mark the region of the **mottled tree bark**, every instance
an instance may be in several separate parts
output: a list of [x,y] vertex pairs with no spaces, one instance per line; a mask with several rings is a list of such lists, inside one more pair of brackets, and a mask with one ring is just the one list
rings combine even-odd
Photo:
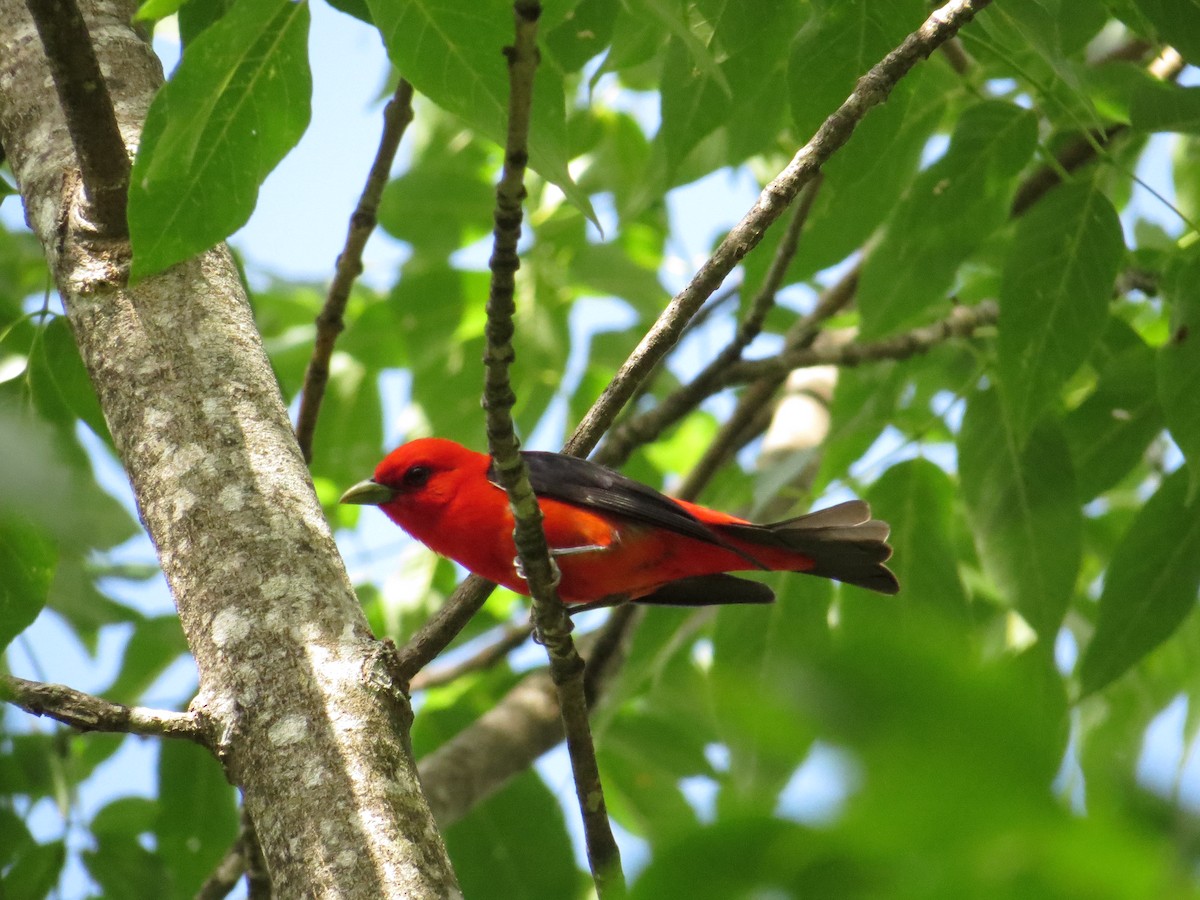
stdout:
[[[199,671],[201,690],[193,707],[205,716],[227,774],[242,790],[279,897],[445,897],[459,894],[454,875],[419,785],[407,740],[411,709],[389,673],[390,654],[370,635],[314,493],[229,252],[221,246],[131,288],[125,285],[128,244],[99,236],[83,218],[77,162],[41,43],[22,0],[0,0],[0,136],[20,186],[28,221],[41,240],[75,335],[170,585]],[[135,3],[83,0],[82,7],[126,144],[134,147],[150,98],[163,79],[159,62],[128,25]]]

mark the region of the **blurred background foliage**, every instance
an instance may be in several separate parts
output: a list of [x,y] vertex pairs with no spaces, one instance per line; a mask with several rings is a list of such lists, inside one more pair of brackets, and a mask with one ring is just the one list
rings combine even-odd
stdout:
[[[890,523],[903,593],[888,599],[798,576],[771,576],[775,607],[649,611],[595,715],[600,764],[636,896],[1181,897],[1197,894],[1196,690],[1200,689],[1200,506],[1200,247],[1200,86],[1200,8],[1194,0],[997,0],[951,44],[907,76],[825,169],[776,304],[747,357],[771,357],[829,287],[849,279],[851,301],[821,328],[841,340],[876,341],[943,320],[958,307],[998,301],[1000,323],[918,355],[839,369],[813,423],[767,443],[754,433],[698,495],[708,506],[780,518],[857,493]],[[696,223],[671,212],[671,191],[705,178],[715,196],[736,179],[766,183],[853,88],[857,78],[924,20],[922,1],[553,0],[544,5],[513,375],[518,429],[534,447],[558,447],[697,262],[679,252]],[[503,2],[343,0],[332,5],[378,27],[392,61],[419,93],[403,166],[384,193],[379,226],[405,248],[401,265],[354,288],[314,448],[313,479],[348,552],[375,633],[402,642],[451,592],[459,573],[390,533],[378,542],[361,511],[332,505],[340,490],[371,472],[389,441],[433,433],[482,448],[481,387],[487,244],[506,94],[501,46],[511,39],[511,9]],[[103,484],[113,446],[32,237],[13,227],[0,236],[0,648],[15,640],[39,614],[56,616],[79,643],[61,651],[96,654],[104,634],[120,634],[119,664],[103,696],[136,704],[187,651],[175,620],[131,600],[156,573],[129,546],[138,524]],[[74,735],[8,708],[0,722],[0,896],[190,897],[235,837],[236,801],[215,764],[192,746],[163,745],[152,796],[120,796],[81,820],[78,791],[123,744],[118,736]],[[446,833],[466,897],[564,898],[589,891],[571,844],[576,813],[564,770],[529,771]],[[651,410],[713,358],[747,310],[781,238],[777,224],[638,398],[633,410]],[[253,285],[252,303],[284,395],[293,402],[301,384],[325,290],[281,276]],[[418,693],[414,745],[428,753],[489,709],[540,657],[525,646],[496,664]],[[630,457],[624,471],[671,491],[721,434],[741,392],[727,387]],[[178,10],[184,40],[253,44],[253,28],[305,29],[307,17],[269,0],[191,1]],[[149,160],[162,181],[130,218],[150,230],[161,195],[196,193],[230,205],[168,148]],[[497,594],[458,641],[461,657],[525,617],[523,603]],[[307,66],[299,36],[277,52],[290,104],[306,98]],[[201,221],[172,244],[186,257],[235,229]],[[284,156],[302,115],[292,108],[256,161]],[[145,250],[144,272],[169,263],[158,244]],[[225,208],[213,221],[244,222],[249,209]],[[187,704],[188,676],[169,702]]]

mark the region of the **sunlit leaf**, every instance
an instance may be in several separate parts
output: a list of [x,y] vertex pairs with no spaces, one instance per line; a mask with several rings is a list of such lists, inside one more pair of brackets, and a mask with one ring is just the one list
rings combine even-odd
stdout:
[[1038,426],[1023,446],[1003,416],[995,390],[974,395],[968,405],[958,444],[962,491],[986,573],[1043,639],[1052,642],[1072,594],[1080,561],[1081,514],[1069,452],[1057,424],[1047,419]]
[[1200,280],[1200,255],[1192,254],[1189,260],[1182,265],[1170,284],[1171,298],[1174,302],[1171,318],[1171,333],[1166,345],[1160,349],[1158,357],[1158,395],[1168,427],[1184,455],[1191,478],[1188,496],[1194,496],[1200,481]]
[[[461,118],[475,130],[503,147],[507,131],[508,85],[503,49],[513,42],[512,6],[499,0],[467,4],[449,0],[368,0],[368,5],[393,62],[418,91]],[[595,218],[589,199],[577,187],[567,169],[569,158],[566,130],[565,91],[562,75],[549,59],[544,58],[536,73],[529,145],[530,165],[562,189],[566,196],[590,218]]]
[[1020,220],[1015,239],[1008,252],[1000,294],[998,372],[1003,390],[1004,412],[1019,440],[1023,440],[1040,414],[1050,406],[1057,391],[1088,356],[1104,329],[1114,280],[1122,259],[1124,242],[1120,223],[1111,204],[1095,185],[1086,181],[1058,188]]
[[237,833],[238,816],[233,787],[228,784],[221,766],[208,750],[186,741],[167,741],[161,745],[159,753],[159,809],[154,831],[161,859],[171,874],[178,895],[192,896],[227,851]]
[[56,547],[38,529],[15,521],[0,519],[0,652],[4,649],[16,636],[33,622],[45,604],[57,557]]
[[865,335],[878,336],[920,322],[934,312],[944,314],[949,308],[949,294],[957,269],[980,242],[1007,220],[1015,177],[1032,154],[1036,138],[1036,116],[1014,105],[988,101],[969,108],[961,115],[946,154],[918,176],[888,222],[883,238],[864,263],[858,295]]
[[1098,690],[1119,676],[1172,633],[1196,606],[1200,584],[1200,517],[1187,503],[1187,472],[1180,470],[1169,476],[1139,514],[1113,555],[1100,600],[1096,629],[1082,660],[1080,670],[1081,686],[1086,693]]
[[148,113],[130,184],[129,221],[134,257],[130,276],[136,279],[158,272],[214,245],[246,223],[255,205],[260,184],[301,137],[309,122],[311,83],[307,52],[309,5],[278,0],[243,0],[187,47],[182,62],[169,83],[160,90]]

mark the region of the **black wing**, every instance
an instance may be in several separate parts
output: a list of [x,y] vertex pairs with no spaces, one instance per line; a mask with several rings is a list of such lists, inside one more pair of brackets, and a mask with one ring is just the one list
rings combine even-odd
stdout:
[[[672,499],[650,487],[608,468],[584,459],[551,452],[523,451],[532,488],[536,495],[616,514],[636,522],[665,529],[739,553],[755,566],[764,568],[761,563],[734,547]],[[489,480],[497,484],[494,461],[488,471]]]

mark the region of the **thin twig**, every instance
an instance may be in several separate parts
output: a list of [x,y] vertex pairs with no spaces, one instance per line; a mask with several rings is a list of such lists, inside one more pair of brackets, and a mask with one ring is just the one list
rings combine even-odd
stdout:
[[[742,393],[732,414],[709,444],[704,453],[679,486],[678,495],[685,499],[694,499],[720,468],[768,424],[771,416],[770,401],[786,379],[785,375],[765,377],[748,386]],[[812,312],[794,323],[785,337],[784,352],[810,347],[824,322],[846,307],[854,299],[862,263],[854,266],[834,285],[821,294]]]
[[128,236],[126,204],[131,167],[129,155],[119,129],[113,105],[83,16],[74,0],[25,0],[43,45],[79,164],[85,194],[90,207],[86,214],[100,234],[113,239]]
[[[1064,174],[1070,174],[1098,158],[1102,150],[1128,131],[1130,127],[1123,123],[1117,123],[1077,136],[1056,153],[1053,161],[1038,169],[1021,185],[1014,196],[1011,208],[1011,217],[1019,217],[1046,194],[1061,182]],[[1146,67],[1152,76],[1164,81],[1173,81],[1180,75],[1186,63],[1179,53],[1168,46]]]
[[740,359],[745,349],[760,333],[798,248],[800,235],[815,200],[820,184],[819,176],[809,184],[802,200],[798,205],[778,246],[759,289],[751,301],[749,312],[740,324],[734,337],[692,381],[677,390],[652,409],[614,426],[593,459],[611,466],[621,466],[636,447],[652,441],[698,406],[702,401],[719,390],[725,370]]
[[471,575],[461,583],[437,612],[401,647],[397,649],[395,669],[398,678],[403,684],[411,681],[424,667],[441,653],[466,626],[490,596],[496,585],[476,575]]
[[242,876],[246,875],[249,900],[270,900],[271,886],[252,821],[243,806],[241,812],[240,828],[237,838],[195,895],[195,900],[221,900],[234,890]]
[[785,169],[763,190],[753,207],[731,230],[685,288],[675,296],[576,429],[564,450],[573,455],[584,455],[593,448],[641,382],[675,344],[688,320],[749,251],[756,247],[768,227],[782,214],[801,188],[813,178],[828,159],[844,145],[867,112],[884,101],[897,82],[918,62],[951,37],[991,0],[953,0],[931,14],[923,24],[857,82],[856,88],[842,105],[825,120],[811,140],[799,150]]
[[906,359],[924,353],[952,338],[970,336],[979,328],[997,323],[1000,310],[994,301],[985,301],[972,306],[958,306],[944,319],[888,338],[866,343],[853,343],[826,348],[804,348],[767,359],[741,362],[729,368],[725,374],[726,384],[740,383],[763,378],[785,377],[794,369],[823,365],[850,367],[869,361]]
[[[557,693],[548,671],[541,669],[524,678],[477,720],[418,762],[419,773],[436,820],[444,828],[464,817],[472,807],[491,795],[543,754],[563,740],[564,730]],[[618,669],[626,634],[643,610],[632,603],[614,609],[603,628],[580,637],[578,644],[586,659],[585,689],[590,704],[600,696],[610,676]]]
[[34,715],[46,716],[83,731],[137,734],[186,739],[204,746],[210,746],[210,735],[201,717],[194,713],[184,713],[118,704],[62,685],[32,681],[8,675],[0,675],[0,699],[17,706]]
[[550,557],[539,508],[513,426],[511,410],[515,400],[507,371],[515,356],[512,348],[515,276],[519,263],[517,248],[520,232],[533,86],[538,60],[536,37],[541,8],[537,0],[516,0],[513,5],[516,37],[513,46],[506,49],[510,86],[508,129],[503,170],[497,189],[491,284],[487,306],[484,401],[489,446],[498,480],[507,492],[514,519],[514,538],[524,577],[532,598],[534,628],[549,657],[551,676],[557,690],[583,825],[587,855],[598,897],[624,895],[625,887],[618,849],[609,822],[590,729],[584,682],[584,664],[571,639],[571,621],[556,592],[557,570]]
[[506,626],[499,637],[468,658],[454,665],[442,667],[434,671],[419,674],[411,679],[409,690],[413,692],[437,687],[454,681],[466,674],[491,668],[502,660],[513,650],[525,643],[531,635],[531,627],[527,624]]
[[337,259],[335,272],[322,310],[316,320],[317,332],[311,357],[306,370],[296,428],[296,436],[306,461],[311,463],[313,438],[329,375],[329,366],[335,343],[344,326],[343,317],[353,284],[363,270],[362,256],[366,243],[376,227],[378,207],[403,135],[413,116],[413,87],[403,77],[383,111],[384,124],[379,146],[357,205],[350,218],[345,244]]

